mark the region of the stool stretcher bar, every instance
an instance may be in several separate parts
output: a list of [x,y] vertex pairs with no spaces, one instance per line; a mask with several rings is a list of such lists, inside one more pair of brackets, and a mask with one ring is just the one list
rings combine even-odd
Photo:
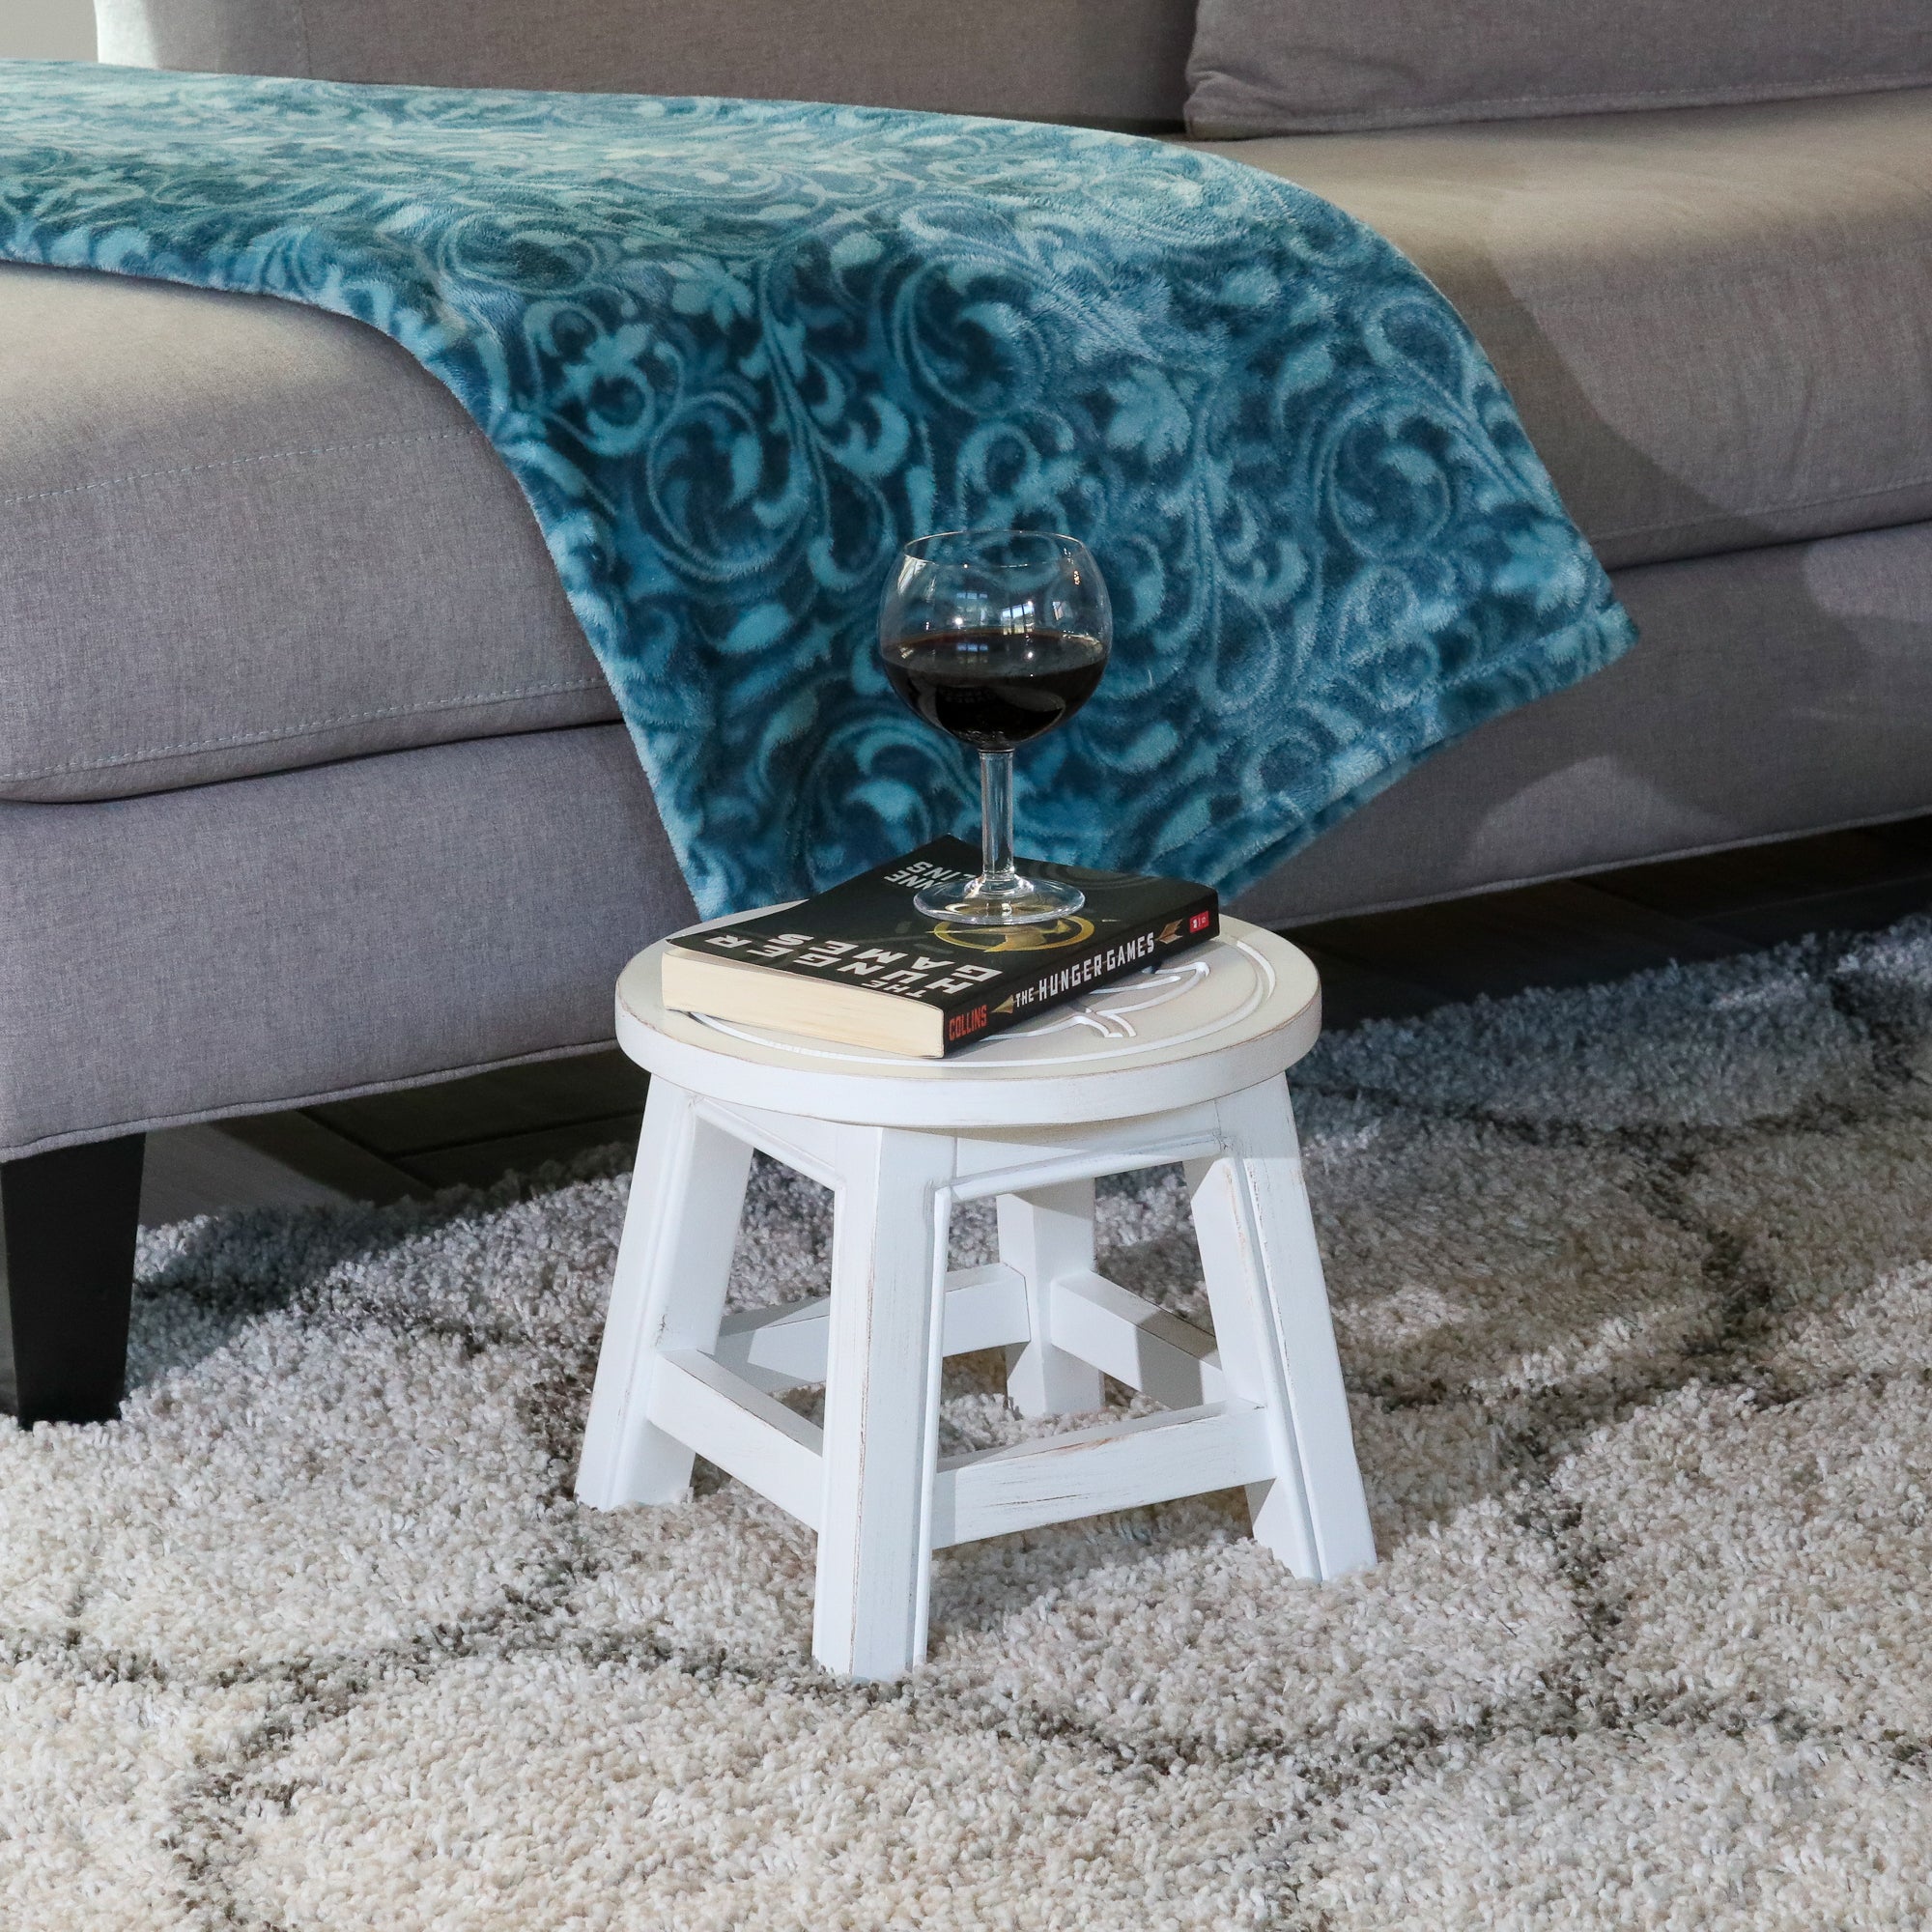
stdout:
[[[1046,1440],[940,1460],[934,1492],[931,1547],[942,1548],[1066,1520],[1264,1480],[1270,1471],[1268,1434],[1260,1405],[1227,1397],[1211,1336],[1090,1272],[1053,1283],[1054,1344],[1168,1406],[1171,1412],[1064,1433]],[[822,1514],[822,1432],[775,1399],[781,1393],[825,1380],[830,1325],[829,1296],[726,1316],[713,1356],[684,1350],[660,1356],[647,1405],[649,1420],[815,1529]],[[948,1355],[1023,1345],[1031,1339],[1024,1281],[1010,1265],[995,1264],[948,1273],[942,1351]]]
[[[830,1296],[725,1315],[714,1355],[753,1386],[778,1394],[796,1387],[822,1384],[826,1378],[830,1327]],[[1023,1344],[1031,1337],[1024,1280],[1014,1268],[998,1263],[948,1272],[944,1306],[942,1354],[949,1356]]]
[[[1094,1514],[1261,1482],[1270,1474],[1272,1454],[1263,1410],[1254,1403],[1233,1400],[1057,1435],[1045,1440],[940,1460],[934,1484],[931,1548],[940,1548]],[[813,1529],[820,1527],[823,1499],[821,1431],[769,1395],[696,1350],[660,1356],[648,1407],[649,1419]]]

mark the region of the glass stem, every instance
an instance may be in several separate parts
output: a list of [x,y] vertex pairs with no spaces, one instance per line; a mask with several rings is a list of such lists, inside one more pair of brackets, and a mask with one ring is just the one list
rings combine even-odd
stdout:
[[980,753],[982,806],[982,885],[1010,883],[1016,879],[1013,852],[1012,752],[1009,751]]

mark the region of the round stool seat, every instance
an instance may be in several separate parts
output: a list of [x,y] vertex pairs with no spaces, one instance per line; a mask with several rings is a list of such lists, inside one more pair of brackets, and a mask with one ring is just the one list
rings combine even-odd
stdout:
[[1312,962],[1287,940],[1236,920],[1224,919],[1220,937],[1157,968],[1113,982],[944,1060],[918,1059],[812,1039],[667,1009],[659,996],[663,941],[634,957],[617,982],[616,1024],[619,1044],[632,1060],[680,1086],[721,1100],[831,1121],[929,1130],[1051,1126],[1133,1118],[1220,1097],[1278,1075],[1311,1049],[1321,1030],[1320,980]]

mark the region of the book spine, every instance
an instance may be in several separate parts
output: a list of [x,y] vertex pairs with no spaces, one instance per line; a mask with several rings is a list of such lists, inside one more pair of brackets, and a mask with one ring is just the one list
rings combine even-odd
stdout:
[[963,998],[946,1008],[943,1053],[950,1055],[965,1046],[1037,1017],[1084,994],[1157,965],[1177,953],[1188,951],[1214,938],[1219,932],[1218,900],[1210,892],[1196,900],[1083,949],[1055,958],[1025,980],[994,990],[980,1000]]

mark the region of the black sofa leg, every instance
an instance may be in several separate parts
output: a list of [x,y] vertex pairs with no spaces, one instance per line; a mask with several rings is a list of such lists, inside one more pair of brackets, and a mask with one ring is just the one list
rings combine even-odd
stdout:
[[23,1428],[39,1421],[92,1422],[115,1419],[123,1396],[145,1136],[137,1134],[0,1163],[0,1411],[14,1414]]

